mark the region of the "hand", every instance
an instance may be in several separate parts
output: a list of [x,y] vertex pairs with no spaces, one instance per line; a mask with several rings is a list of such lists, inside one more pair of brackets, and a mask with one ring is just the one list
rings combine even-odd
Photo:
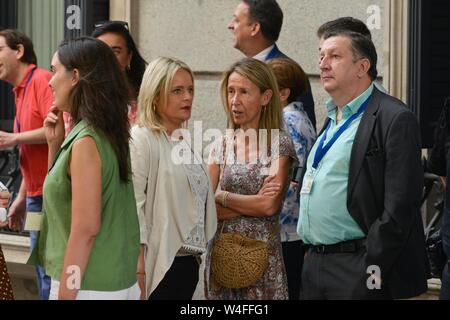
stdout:
[[135,276],[137,276],[137,281],[141,292],[140,296],[140,300],[147,300],[146,294],[145,279],[145,274],[143,273],[139,273]]
[[2,131],[0,131],[0,149],[5,149],[13,147],[17,145],[18,144],[16,139],[17,137],[17,135],[13,133],[9,133]]
[[217,192],[216,190],[215,196],[215,200],[216,204],[218,204],[222,205],[222,202],[224,191],[218,190]]
[[[0,207],[2,208],[6,208],[8,204],[10,196],[10,193],[7,191],[3,191],[1,192],[0,193]],[[8,226],[9,223],[7,219],[6,221],[2,222],[0,222],[0,228],[4,228],[4,227]]]
[[63,116],[63,112],[56,107],[52,106],[44,122],[45,134],[46,139],[49,146],[56,148],[54,149],[59,149],[59,148],[64,140],[65,136],[65,132]]
[[258,195],[273,197],[279,193],[281,189],[281,184],[272,182],[275,177],[276,176],[269,176],[264,180],[262,188],[259,190]]
[[8,213],[9,221],[9,228],[16,231],[21,231],[24,225],[24,222],[26,214],[26,199],[19,196],[18,196],[12,204],[9,209],[9,215]]

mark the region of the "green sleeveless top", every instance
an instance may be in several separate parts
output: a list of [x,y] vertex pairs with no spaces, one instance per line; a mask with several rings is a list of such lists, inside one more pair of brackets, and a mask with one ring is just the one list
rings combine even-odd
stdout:
[[82,121],[75,126],[64,141],[44,182],[44,188],[43,217],[37,245],[33,251],[28,263],[42,265],[45,269],[47,274],[56,280],[60,281],[71,225],[71,216],[72,194],[71,181],[67,173],[73,145],[76,141],[84,137],[89,136],[95,140],[102,164],[102,198],[101,229],[95,239],[86,269],[81,284],[81,290],[108,291],[117,291],[129,288],[137,282],[136,277],[137,258],[139,254],[140,238],[139,226],[133,186],[132,182],[124,183],[120,180],[118,160],[111,145],[106,137]]

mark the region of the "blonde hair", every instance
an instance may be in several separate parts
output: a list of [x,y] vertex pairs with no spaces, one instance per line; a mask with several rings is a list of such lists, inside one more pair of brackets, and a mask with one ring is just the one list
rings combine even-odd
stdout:
[[[148,65],[144,74],[138,98],[137,124],[148,128],[151,130],[160,132],[165,130],[159,113],[161,108],[166,108],[174,76],[181,69],[185,70],[190,74],[193,81],[194,81],[193,71],[183,62],[179,60],[167,57],[159,57],[154,60]],[[161,98],[162,95],[165,105],[159,106],[156,101]]]
[[228,119],[228,129],[239,130],[239,126],[234,123],[231,113],[231,109],[228,103],[228,81],[231,74],[236,73],[248,79],[258,87],[261,94],[268,90],[272,90],[272,96],[269,102],[261,114],[258,129],[264,129],[268,130],[269,136],[268,142],[270,143],[270,129],[277,129],[282,130],[283,126],[282,114],[282,110],[277,82],[274,74],[270,68],[264,63],[258,60],[250,58],[245,58],[233,64],[229,69],[224,72],[220,89],[222,103]]

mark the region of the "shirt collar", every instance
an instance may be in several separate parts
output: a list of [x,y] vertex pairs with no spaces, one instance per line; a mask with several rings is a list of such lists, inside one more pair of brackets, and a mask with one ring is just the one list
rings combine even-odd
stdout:
[[[343,117],[346,118],[353,114],[357,113],[360,107],[371,95],[373,91],[374,86],[373,82],[366,91],[343,107]],[[326,103],[327,113],[329,118],[336,120],[336,106],[332,100],[333,99],[329,99]]]
[[77,136],[80,132],[88,126],[86,122],[83,119],[76,124],[67,136],[63,142],[60,149],[62,149],[67,145],[71,143]]
[[275,46],[275,44],[265,49],[253,57],[253,59],[258,59],[256,60],[262,61],[264,62],[271,51]]
[[17,85],[14,89],[13,88],[14,92],[18,90],[18,88],[24,88],[26,84],[28,78],[31,72],[36,66],[37,65],[31,64],[28,67],[26,75],[24,77],[18,86]]

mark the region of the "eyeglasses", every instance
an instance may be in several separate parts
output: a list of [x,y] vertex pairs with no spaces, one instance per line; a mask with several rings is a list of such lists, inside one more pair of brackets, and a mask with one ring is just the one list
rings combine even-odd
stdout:
[[100,21],[102,22],[97,22],[94,26],[95,29],[104,27],[111,26],[115,25],[124,27],[127,31],[129,31],[129,27],[128,22],[124,21]]

